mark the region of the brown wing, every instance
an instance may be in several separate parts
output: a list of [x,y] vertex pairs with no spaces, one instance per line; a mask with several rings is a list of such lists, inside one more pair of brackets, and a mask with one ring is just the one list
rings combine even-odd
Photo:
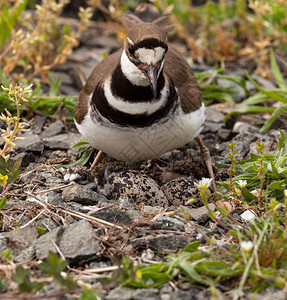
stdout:
[[75,118],[76,122],[80,124],[83,120],[88,111],[88,105],[90,96],[94,91],[97,85],[102,82],[111,74],[112,74],[118,63],[120,59],[123,49],[121,49],[107,57],[95,67],[93,71],[89,77],[84,87],[81,91],[75,108]]
[[172,80],[175,86],[178,90],[182,108],[185,113],[188,113],[198,109],[201,107],[202,103],[200,90],[196,79],[190,67],[183,57],[169,44],[169,49],[165,57],[164,71]]

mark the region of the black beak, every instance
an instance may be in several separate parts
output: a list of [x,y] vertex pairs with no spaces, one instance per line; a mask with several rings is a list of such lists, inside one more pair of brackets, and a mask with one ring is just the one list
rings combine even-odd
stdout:
[[148,66],[148,68],[144,70],[144,73],[148,80],[153,94],[154,98],[157,98],[157,78],[159,70],[158,66],[152,64]]

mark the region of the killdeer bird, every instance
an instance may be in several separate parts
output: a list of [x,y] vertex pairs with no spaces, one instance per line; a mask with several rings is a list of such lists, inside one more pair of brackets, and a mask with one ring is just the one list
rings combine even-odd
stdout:
[[198,141],[209,170],[210,176],[214,178],[209,153],[199,135],[205,121],[204,106],[202,102],[199,87],[193,73],[185,60],[167,41],[167,32],[171,29],[166,24],[170,15],[160,16],[156,8],[148,4],[142,4],[137,9],[135,14],[125,13],[123,17],[123,22],[128,31],[124,47],[117,52],[109,56],[96,66],[79,95],[75,110],[75,123],[81,135],[95,148],[114,158],[128,162],[157,158],[163,153],[183,146],[195,138]]

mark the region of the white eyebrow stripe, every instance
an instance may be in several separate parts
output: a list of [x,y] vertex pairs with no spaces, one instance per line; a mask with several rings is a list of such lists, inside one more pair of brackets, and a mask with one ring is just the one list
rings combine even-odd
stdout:
[[127,37],[127,41],[132,45],[134,45],[133,41],[131,39]]
[[140,62],[149,64],[151,63],[155,64],[160,61],[164,57],[165,51],[165,49],[161,47],[155,47],[157,48],[150,49],[144,48],[140,48],[135,51],[135,54],[138,58]]

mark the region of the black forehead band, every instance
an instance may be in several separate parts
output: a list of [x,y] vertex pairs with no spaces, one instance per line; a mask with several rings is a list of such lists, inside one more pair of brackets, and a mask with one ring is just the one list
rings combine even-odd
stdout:
[[140,48],[153,49],[157,47],[163,47],[161,48],[165,49],[167,48],[167,44],[154,38],[150,38],[141,41],[137,43],[133,46],[134,51]]

